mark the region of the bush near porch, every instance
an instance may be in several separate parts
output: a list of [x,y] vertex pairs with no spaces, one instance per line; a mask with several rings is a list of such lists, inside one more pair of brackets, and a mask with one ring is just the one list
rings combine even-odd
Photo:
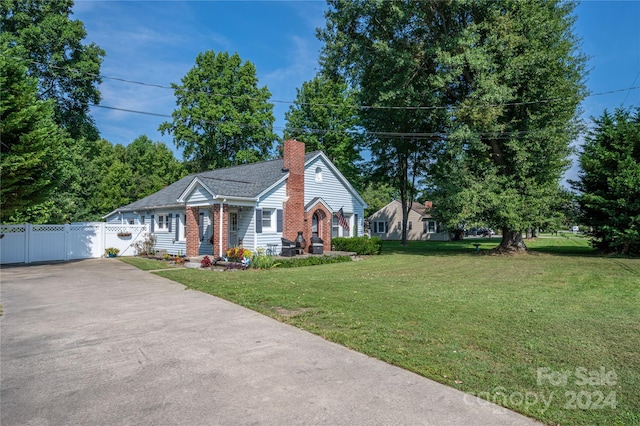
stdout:
[[364,236],[360,237],[354,237],[348,238],[340,237],[332,238],[331,243],[333,251],[355,252],[359,255],[376,255],[381,253],[382,245],[382,240],[378,237],[371,237]]

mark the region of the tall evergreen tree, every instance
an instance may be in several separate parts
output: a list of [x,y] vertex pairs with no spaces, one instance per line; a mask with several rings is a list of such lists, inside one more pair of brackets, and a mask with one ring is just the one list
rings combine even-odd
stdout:
[[584,214],[583,222],[593,228],[593,246],[605,252],[616,252],[622,254],[640,254],[640,107],[634,113],[628,110],[618,109],[612,114],[605,111],[602,117],[593,119],[595,126],[587,138],[579,159],[581,170],[578,181],[572,184],[580,193],[578,200]]
[[[3,43],[0,54],[0,87],[2,91],[0,98],[0,163],[1,167],[0,204],[0,222],[5,223],[19,221],[22,213],[32,206],[45,201],[53,194],[64,171],[61,153],[65,151],[65,143],[68,139],[67,133],[54,122],[54,108],[52,102],[37,99],[37,81],[27,76],[27,70],[21,61],[15,59],[14,50]],[[48,217],[40,212],[34,212],[33,222],[45,222]]]
[[159,129],[163,134],[167,133],[172,134],[176,146],[183,148],[184,158],[192,172],[225,167],[242,163],[258,161],[268,157],[277,137],[273,132],[273,104],[269,103],[270,93],[266,87],[259,88],[255,66],[249,61],[243,62],[237,53],[230,55],[226,52],[207,51],[196,56],[196,64],[182,79],[182,84],[171,84],[175,90],[177,109],[172,113],[173,121],[162,123]]
[[83,44],[82,40],[86,37],[86,31],[81,21],[71,19],[73,0],[1,0],[0,5],[0,33],[14,45],[22,46],[24,55],[20,56],[28,67],[29,75],[38,79],[38,95],[40,99],[50,99],[55,101],[55,119],[75,140],[84,137],[95,141],[98,137],[98,132],[89,113],[89,106],[100,102],[100,94],[98,86],[101,82],[100,66],[105,53],[100,47],[93,43]]

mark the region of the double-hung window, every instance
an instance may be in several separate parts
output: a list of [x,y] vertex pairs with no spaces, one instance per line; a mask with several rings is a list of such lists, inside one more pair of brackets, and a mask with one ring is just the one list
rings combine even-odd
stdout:
[[169,226],[169,217],[167,213],[159,213],[156,217],[157,224],[156,228],[156,232],[168,232]]
[[387,233],[388,231],[388,222],[384,221],[376,221],[372,223],[373,234],[374,233]]
[[274,231],[274,221],[273,217],[274,215],[275,209],[263,209],[262,212],[262,231],[265,232]]

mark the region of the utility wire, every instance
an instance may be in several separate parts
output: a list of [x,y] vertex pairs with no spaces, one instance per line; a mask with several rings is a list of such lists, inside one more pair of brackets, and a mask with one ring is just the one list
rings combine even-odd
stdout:
[[[289,127],[288,131],[317,134],[338,133],[350,135],[360,135],[375,136],[379,138],[389,138],[387,139],[405,138],[415,140],[440,140],[449,139],[448,135],[438,132],[415,132],[417,133],[403,132],[373,131],[361,130],[342,130],[306,128],[293,128]],[[529,134],[547,132],[554,129],[541,129],[543,130],[500,132],[475,132],[474,135],[480,137],[490,137],[497,140],[506,140],[516,136],[524,136]],[[157,117],[166,118],[173,118],[168,114],[156,113],[95,104],[90,104],[91,107]],[[241,128],[254,127],[262,127],[262,124],[256,124],[233,122],[233,124]],[[225,123],[229,123],[229,121],[205,121],[206,124],[217,125]],[[273,129],[278,130],[285,130],[285,128],[280,126],[274,126]]]
[[[365,110],[429,110],[452,109],[448,106],[393,106],[371,105],[344,105],[300,102],[270,99],[269,102],[283,104],[339,108],[349,108]],[[52,68],[75,73],[81,75],[85,75],[97,78],[116,81],[124,83],[168,90],[175,90],[174,86],[169,86],[126,79],[81,71],[74,68],[63,67],[47,64],[30,59],[15,57],[11,58],[41,66],[46,65]],[[565,100],[565,98],[550,98],[541,100],[475,105],[460,105],[453,109],[479,108],[491,108],[507,106],[518,106],[557,102]],[[232,99],[242,98],[257,101],[262,101],[262,99],[250,98],[246,98],[245,96],[213,93],[203,90],[186,90],[186,92],[195,93],[201,93],[210,96],[231,98]],[[595,93],[585,96],[585,98],[590,97],[599,96],[640,89],[640,86],[633,86],[635,80],[631,87]]]

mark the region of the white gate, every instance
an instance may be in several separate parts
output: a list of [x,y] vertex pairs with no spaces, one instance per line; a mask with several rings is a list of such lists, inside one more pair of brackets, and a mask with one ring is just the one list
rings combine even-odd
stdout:
[[29,224],[13,225],[0,225],[0,264],[41,262],[91,258],[98,258],[104,255],[105,249],[109,247],[114,247],[120,250],[119,256],[131,256],[136,254],[134,244],[139,241],[143,240],[147,230],[146,225],[112,225],[101,222],[91,222],[60,225],[33,225]]

